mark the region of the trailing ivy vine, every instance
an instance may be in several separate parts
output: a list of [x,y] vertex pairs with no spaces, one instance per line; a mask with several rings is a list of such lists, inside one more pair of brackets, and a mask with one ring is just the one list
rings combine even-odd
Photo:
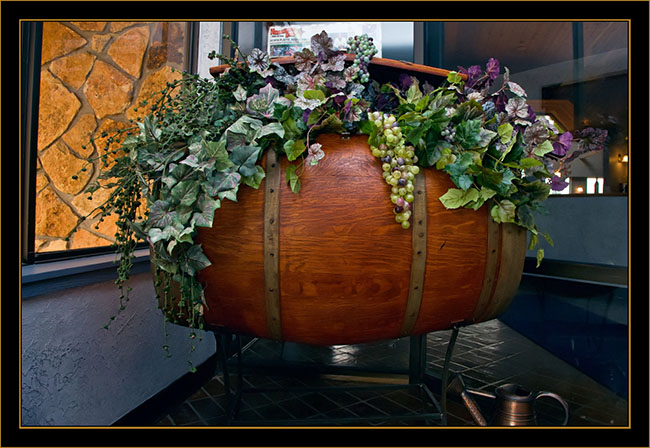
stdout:
[[[393,170],[409,165],[446,172],[455,186],[439,198],[447,209],[488,207],[495,222],[512,222],[527,229],[531,233],[530,250],[537,246],[540,235],[552,244],[551,237],[537,228],[533,218],[552,189],[561,189],[567,161],[587,152],[602,149],[607,133],[590,127],[575,134],[559,132],[550,121],[538,117],[527,103],[524,89],[511,80],[507,67],[502,75],[498,62],[490,58],[484,70],[477,66],[450,72],[438,87],[406,74],[381,85],[369,75],[368,62],[376,52],[368,36],[350,39],[347,51],[333,48],[332,40],[325,31],[311,37],[311,46],[294,54],[294,63],[283,67],[256,48],[247,56],[236,47],[235,59],[213,54],[228,63],[228,68],[212,80],[185,73],[139,106],[144,116],[109,136],[100,151],[101,173],[86,191],[91,195],[101,188],[112,189],[109,198],[90,215],[118,214],[115,246],[119,257],[117,285],[120,291],[120,312],[129,298],[128,280],[137,241],[146,241],[150,245],[157,297],[167,322],[187,324],[193,341],[204,325],[203,316],[208,305],[196,273],[212,264],[196,241],[197,229],[212,226],[214,215],[225,200],[236,201],[239,187],[258,188],[266,175],[260,163],[264,151],[271,150],[291,161],[284,178],[293,192],[300,193],[300,175],[327,155],[316,141],[320,132],[367,134],[370,150]],[[382,114],[394,116],[394,120],[381,121]],[[538,263],[543,258],[543,249],[538,249]],[[501,86],[492,86],[501,75]]]

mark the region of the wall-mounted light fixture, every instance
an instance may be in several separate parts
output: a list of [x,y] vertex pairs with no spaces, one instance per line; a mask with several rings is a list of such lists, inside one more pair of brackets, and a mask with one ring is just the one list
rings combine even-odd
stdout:
[[628,154],[620,154],[619,152],[618,157],[618,162],[621,163],[628,163],[629,159]]
[[582,186],[578,186],[575,191],[577,192],[575,193],[580,193],[578,194],[584,193],[584,188]]

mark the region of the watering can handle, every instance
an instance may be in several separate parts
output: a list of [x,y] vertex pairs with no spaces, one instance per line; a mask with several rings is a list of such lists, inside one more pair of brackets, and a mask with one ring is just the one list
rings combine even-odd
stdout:
[[564,420],[560,426],[564,426],[568,423],[569,415],[569,411],[567,402],[563,398],[556,394],[551,392],[546,391],[542,391],[537,393],[535,397],[535,401],[541,397],[549,397],[553,398],[559,402],[562,406],[564,410],[565,414]]

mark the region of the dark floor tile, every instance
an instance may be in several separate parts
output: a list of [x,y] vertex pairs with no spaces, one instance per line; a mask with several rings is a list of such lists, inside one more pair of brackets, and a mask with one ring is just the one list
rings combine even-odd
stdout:
[[328,412],[341,406],[336,403],[325,394],[315,392],[311,392],[302,396],[301,399],[312,407],[316,409],[320,413]]
[[[347,419],[348,418],[354,418],[359,417],[358,415],[345,408],[336,408],[332,410],[322,414],[319,418],[339,419],[343,418]],[[340,422],[332,422],[332,425],[338,425],[343,424]]]
[[345,409],[359,416],[366,417],[386,417],[387,413],[371,405],[366,402],[358,402],[353,404],[346,407]]
[[[518,383],[532,390],[547,390],[558,393],[568,401],[571,413],[569,424],[577,426],[627,425],[627,402],[565,362],[560,360],[497,320],[461,328],[454,350],[451,367],[452,372],[462,372],[466,387],[493,392],[495,387],[506,382]],[[317,375],[298,377],[260,374],[253,371],[245,373],[245,387],[276,388],[280,390],[261,393],[245,393],[240,408],[240,419],[232,425],[243,425],[242,416],[253,422],[265,419],[293,419],[304,415],[314,419],[374,415],[397,415],[412,412],[433,411],[427,396],[414,395],[404,390],[376,391],[370,389],[351,392],[333,389],[321,392],[295,389],[318,386],[359,386],[358,382],[343,382]],[[271,360],[298,360],[330,365],[334,363],[379,370],[386,366],[408,369],[409,338],[350,346],[317,347],[263,340],[257,342],[246,351],[244,359]],[[206,399],[208,395],[224,405],[224,386],[217,376],[187,397],[203,419],[185,404],[157,422],[158,425],[224,425],[223,416],[214,416]],[[440,374],[451,331],[427,334],[427,370]],[[459,400],[449,397],[448,402],[448,425],[453,426],[475,425],[470,416]],[[540,420],[552,423],[559,421],[557,406],[539,401]],[[365,426],[418,426],[424,422],[400,419],[389,423],[379,421],[351,424]],[[480,404],[487,414],[491,414],[493,402],[486,399]],[[336,422],[325,426],[339,426]]]
[[223,416],[225,413],[223,407],[210,397],[196,400],[191,400],[190,404],[203,420],[206,421],[218,417]]
[[199,423],[200,419],[199,415],[191,408],[189,404],[185,402],[169,414],[177,426],[181,426],[190,424]]
[[214,396],[221,395],[225,393],[225,388],[223,383],[220,377],[215,377],[205,384],[203,388],[209,395]]
[[386,397],[398,403],[408,409],[415,411],[419,411],[423,408],[424,404],[422,398],[415,396],[409,392],[405,391],[395,391],[390,393],[386,394]]
[[255,408],[255,411],[264,419],[273,420],[277,420],[294,419],[295,417],[278,405],[274,404],[270,404],[265,406]]
[[350,393],[342,391],[334,390],[329,390],[320,392],[339,407],[345,407],[350,405],[360,400],[355,396]]
[[259,407],[268,405],[274,402],[267,394],[255,391],[246,391],[242,393],[241,400],[246,406],[246,407],[254,409]]
[[392,400],[384,395],[380,395],[367,401],[368,404],[381,410],[386,413],[390,415],[405,415],[413,413],[411,409],[402,405],[397,402]]
[[174,422],[168,414],[154,424],[157,426],[175,426],[175,424]]
[[307,404],[307,403],[298,398],[294,398],[292,399],[285,400],[277,404],[281,407],[281,408],[296,418],[300,418],[299,419],[312,417],[320,412],[320,411]]

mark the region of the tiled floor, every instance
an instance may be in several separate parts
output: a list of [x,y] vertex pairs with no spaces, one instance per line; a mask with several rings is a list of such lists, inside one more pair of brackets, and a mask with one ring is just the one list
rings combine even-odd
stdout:
[[[439,411],[421,389],[406,386],[408,378],[410,339],[402,338],[396,340],[348,346],[317,347],[255,339],[244,348],[243,361],[245,367],[244,388],[264,389],[258,392],[243,392],[237,418],[233,421],[226,420],[227,403],[222,375],[218,374],[157,415],[152,424],[160,426],[273,426],[277,425],[342,426],[350,425],[415,426],[440,425],[440,420],[435,418],[423,419],[419,415],[425,413],[430,417]],[[532,391],[546,390],[557,393],[567,401],[570,410],[568,426],[581,427],[606,426],[626,426],[628,422],[628,406],[627,401],[521,335],[497,319],[484,323],[462,328],[457,339],[451,364],[451,373],[460,373],[467,388],[493,392],[496,386],[507,383],[518,383]],[[426,343],[427,372],[431,378],[440,377],[445,354],[451,331],[429,333]],[[456,396],[447,395],[448,426],[472,426],[475,422]],[[561,407],[550,399],[540,399],[537,408],[539,425],[556,426],[564,415]],[[489,420],[495,400],[476,396],[476,401]],[[439,401],[440,391],[435,382],[430,389]],[[343,386],[348,388],[330,390],[313,389]],[[366,420],[333,421],[339,418],[345,419],[362,418]],[[396,419],[386,420],[390,416],[400,416]]]

